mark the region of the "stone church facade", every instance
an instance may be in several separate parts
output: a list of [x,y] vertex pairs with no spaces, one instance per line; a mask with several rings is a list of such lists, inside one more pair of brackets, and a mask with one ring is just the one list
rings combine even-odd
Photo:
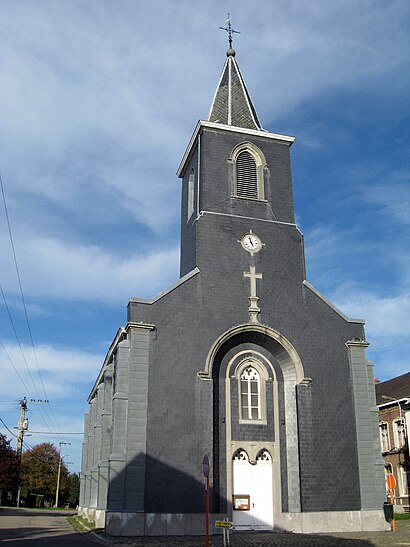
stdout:
[[295,223],[289,150],[295,138],[263,130],[237,64],[234,51],[230,48],[207,120],[198,122],[177,172],[182,181],[181,232],[181,279],[152,300],[133,298],[129,301],[127,324],[117,332],[89,398],[90,410],[86,413],[79,512],[114,535],[175,535],[204,534],[205,502],[202,457],[209,453],[211,530],[213,520],[228,517],[238,529],[280,529],[309,532],[386,529],[382,508],[385,495],[383,464],[380,456],[372,364],[367,360],[364,321],[347,318],[306,281],[303,236]]

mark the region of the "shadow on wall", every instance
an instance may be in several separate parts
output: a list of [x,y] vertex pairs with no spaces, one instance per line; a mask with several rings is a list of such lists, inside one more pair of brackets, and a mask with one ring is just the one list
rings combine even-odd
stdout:
[[[108,487],[106,528],[108,533],[112,535],[192,535],[203,534],[205,530],[205,479],[202,473],[202,455],[169,451],[170,465],[148,455],[140,454],[126,464],[122,462],[112,462],[112,471]],[[210,491],[210,500],[213,492]]]
[[[170,452],[169,457],[170,463],[166,463],[150,456],[142,453],[127,463],[121,465],[122,469],[117,473],[111,473],[110,482],[108,486],[108,498],[107,509],[113,511],[144,511],[150,513],[166,513],[170,512],[179,513],[187,512],[192,513],[201,513],[205,511],[205,480],[202,473],[202,456]],[[191,473],[192,462],[196,462]]]
[[[187,472],[152,457],[141,454],[125,465],[122,470],[111,479],[108,489],[106,532],[113,536],[179,536],[177,545],[196,545],[194,541],[189,542],[186,536],[205,536],[205,480],[202,474],[201,457],[197,454],[187,454],[183,453],[170,458],[175,464],[186,465],[196,461],[196,473],[194,477]],[[241,544],[249,546],[256,545],[266,536],[266,541],[273,541],[277,544],[290,545],[316,544],[339,545],[356,545],[369,546],[374,544],[363,539],[344,539],[339,536],[289,533],[284,534],[285,530],[275,527],[275,532],[233,530],[234,537],[241,538]],[[210,535],[221,534],[221,530],[215,528],[215,521],[225,518],[226,514],[214,514],[210,514],[209,529]],[[149,538],[135,541],[136,545],[151,545]],[[210,508],[212,508],[212,474],[210,480]],[[259,528],[263,523],[254,521],[255,528]]]

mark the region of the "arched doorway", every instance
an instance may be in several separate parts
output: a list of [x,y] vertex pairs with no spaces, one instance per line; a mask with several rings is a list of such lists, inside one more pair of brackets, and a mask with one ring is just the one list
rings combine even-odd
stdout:
[[[269,500],[267,506],[273,515],[269,518],[265,515],[253,517],[252,522],[247,521],[245,516],[234,517],[242,521],[243,526],[256,527],[255,519],[261,521],[261,526],[271,528],[282,512],[300,512],[299,458],[298,441],[298,420],[296,402],[296,385],[304,379],[302,363],[294,347],[282,334],[266,326],[246,324],[235,327],[221,335],[211,347],[203,370],[197,374],[201,379],[212,380],[213,390],[213,457],[214,465],[213,484],[214,488],[213,507],[216,513],[226,513],[231,517],[235,511],[232,506],[234,491],[238,485],[237,480],[257,481],[260,474],[269,472],[261,466],[262,461],[269,461],[270,485],[268,490]],[[267,451],[269,459],[255,461],[262,448]],[[240,448],[246,455],[247,460],[233,458]],[[239,474],[234,477],[234,465]],[[245,468],[251,477],[245,478]]]
[[273,501],[272,478],[272,459],[268,451],[262,449],[258,454],[254,463],[250,463],[247,453],[243,450],[237,450],[233,457],[232,464],[233,468],[232,472],[233,476],[233,498],[232,502],[233,512],[233,523],[236,529],[257,530],[271,530],[273,527]]

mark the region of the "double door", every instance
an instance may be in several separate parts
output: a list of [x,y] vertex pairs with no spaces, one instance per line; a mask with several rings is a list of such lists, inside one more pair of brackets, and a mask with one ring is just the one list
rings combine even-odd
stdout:
[[233,523],[236,529],[267,530],[273,529],[273,503],[272,480],[272,461],[271,457],[267,451],[263,451],[258,454],[255,464],[251,464],[245,451],[242,450],[234,454],[233,465]]

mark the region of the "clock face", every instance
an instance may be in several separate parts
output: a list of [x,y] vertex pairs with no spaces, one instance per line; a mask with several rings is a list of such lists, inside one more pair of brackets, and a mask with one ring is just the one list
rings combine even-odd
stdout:
[[252,233],[247,233],[249,234],[244,235],[241,241],[242,246],[245,250],[249,252],[254,253],[258,252],[261,248],[262,247],[262,243],[260,239],[256,234]]

